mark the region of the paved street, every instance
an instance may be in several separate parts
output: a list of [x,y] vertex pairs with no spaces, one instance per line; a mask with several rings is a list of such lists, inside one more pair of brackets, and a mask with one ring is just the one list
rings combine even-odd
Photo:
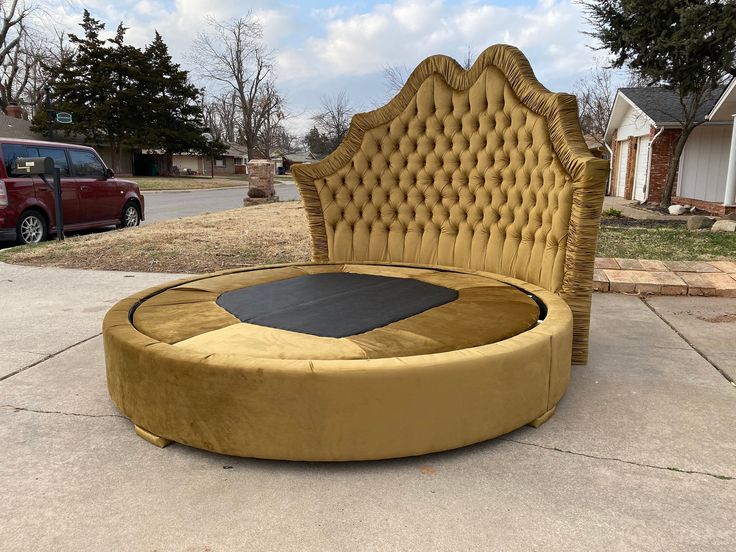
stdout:
[[732,374],[732,365],[724,360],[736,338],[736,299],[685,297],[640,298],[617,294],[595,294],[589,365],[574,367],[570,387],[555,416],[539,429],[523,428],[499,439],[454,451],[401,460],[336,464],[289,463],[232,458],[174,444],[161,450],[135,436],[131,423],[119,414],[107,396],[100,326],[105,311],[117,298],[167,279],[172,275],[98,272],[0,265],[0,301],[4,331],[0,333],[0,540],[2,551],[129,550],[133,551],[330,550],[542,550],[723,551],[736,549],[736,389],[713,364]]
[[[146,205],[146,219],[144,224],[148,224],[181,217],[192,216],[209,212],[224,211],[242,206],[242,202],[247,192],[247,188],[227,188],[221,189],[179,192],[152,192],[144,193]],[[281,201],[298,200],[299,196],[298,190],[294,184],[276,184],[276,192]]]
[[[205,213],[223,211],[240,207],[248,189],[244,188],[229,188],[208,190],[186,191],[145,192],[146,212],[146,219],[143,225],[183,217],[193,216]],[[295,184],[291,183],[276,184],[275,189],[281,201],[299,200],[300,196]],[[12,242],[5,241],[0,243],[0,250],[16,245]],[[106,231],[106,229],[93,231],[95,232]]]

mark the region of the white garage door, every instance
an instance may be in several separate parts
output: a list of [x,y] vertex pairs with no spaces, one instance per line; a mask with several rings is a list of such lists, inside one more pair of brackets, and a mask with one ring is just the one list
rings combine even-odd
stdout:
[[618,155],[618,161],[616,179],[616,185],[614,195],[621,197],[624,197],[627,164],[628,160],[628,143],[626,140],[618,141],[617,153]]
[[643,136],[639,138],[637,150],[637,155],[635,171],[635,175],[633,199],[641,202],[645,201],[645,189],[647,177],[648,166],[649,140],[649,136]]

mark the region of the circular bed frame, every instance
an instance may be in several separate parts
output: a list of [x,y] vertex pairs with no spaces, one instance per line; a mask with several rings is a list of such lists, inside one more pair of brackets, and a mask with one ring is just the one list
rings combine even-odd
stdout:
[[551,416],[567,386],[571,362],[585,363],[595,245],[608,164],[591,156],[581,136],[574,97],[544,90],[519,51],[506,45],[487,48],[468,72],[444,55],[428,58],[413,72],[402,91],[384,108],[355,116],[343,144],[322,162],[292,168],[309,217],[313,263],[239,269],[182,280],[139,293],[120,302],[107,314],[103,328],[109,392],[116,405],[134,422],[138,434],[161,447],[173,441],[225,454],[274,459],[336,461],[400,457],[451,449],[498,436],[526,424],[539,425]]

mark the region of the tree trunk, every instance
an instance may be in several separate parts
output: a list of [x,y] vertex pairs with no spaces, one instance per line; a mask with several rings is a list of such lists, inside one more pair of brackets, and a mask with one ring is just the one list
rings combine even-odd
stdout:
[[110,142],[111,152],[111,156],[112,168],[113,172],[117,174],[120,172],[121,162],[121,146],[119,141],[111,140]]
[[662,192],[660,202],[660,206],[667,209],[671,204],[671,198],[679,166],[680,159],[687,139],[694,129],[695,124],[684,127],[680,136],[674,146],[670,165],[668,169],[666,180]]

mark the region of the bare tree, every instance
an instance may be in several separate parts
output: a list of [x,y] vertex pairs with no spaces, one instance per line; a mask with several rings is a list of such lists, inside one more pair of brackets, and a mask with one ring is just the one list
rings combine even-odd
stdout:
[[466,46],[465,56],[461,64],[463,68],[467,71],[471,68],[477,56],[473,47],[469,42]]
[[283,150],[290,149],[292,138],[285,129],[283,124],[288,117],[285,101],[276,88],[275,84],[272,81],[265,86],[260,99],[261,104],[259,108],[265,115],[258,137],[258,145],[257,147],[259,154],[268,159],[274,154],[277,149]]
[[615,90],[612,84],[612,75],[610,70],[596,63],[587,76],[577,81],[574,87],[574,92],[578,100],[580,122],[584,134],[602,147],[606,147],[604,138],[605,132],[615,96]]
[[405,65],[384,65],[383,69],[384,85],[386,90],[387,96],[392,97],[398,93],[404,85],[410,74],[411,70]]
[[[405,65],[384,65],[382,70],[384,81],[384,86],[386,91],[385,98],[382,100],[372,102],[378,106],[382,105],[389,99],[396,95],[403,87],[411,73],[411,69]],[[475,51],[471,44],[467,44],[464,56],[461,65],[466,70],[471,69],[476,57]]]
[[203,97],[202,103],[205,125],[209,128],[211,133],[219,140],[225,142],[236,142],[238,138],[238,109],[237,96],[235,92],[231,90],[227,90],[219,95],[210,98]]
[[342,91],[333,96],[326,96],[322,98],[320,112],[313,116],[312,118],[318,130],[327,137],[330,143],[330,151],[334,150],[342,141],[347,133],[354,110],[349,103],[349,99],[345,91]]
[[22,33],[18,29],[31,12],[31,8],[18,0],[12,0],[10,3],[6,2],[0,2],[0,59],[4,60],[8,55],[18,44],[22,38]]
[[238,135],[246,147],[249,158],[253,158],[257,151],[258,141],[266,122],[273,114],[273,99],[269,90],[274,80],[272,53],[262,42],[262,29],[259,21],[250,11],[247,16],[223,22],[213,18],[207,20],[210,31],[199,35],[195,41],[192,57],[202,77],[219,84],[223,91],[229,90],[234,98],[237,111],[237,125]]
[[46,57],[49,65],[57,66],[70,60],[71,60],[75,53],[75,49],[69,42],[67,33],[54,27],[53,31],[55,36],[53,42],[49,43],[46,49],[47,53]]
[[[0,107],[4,108],[11,102],[21,103],[29,88],[33,76],[39,76],[41,62],[44,51],[39,40],[30,33],[27,24],[32,8],[17,0],[11,2],[0,2]],[[31,96],[35,95],[36,90],[33,90]]]

